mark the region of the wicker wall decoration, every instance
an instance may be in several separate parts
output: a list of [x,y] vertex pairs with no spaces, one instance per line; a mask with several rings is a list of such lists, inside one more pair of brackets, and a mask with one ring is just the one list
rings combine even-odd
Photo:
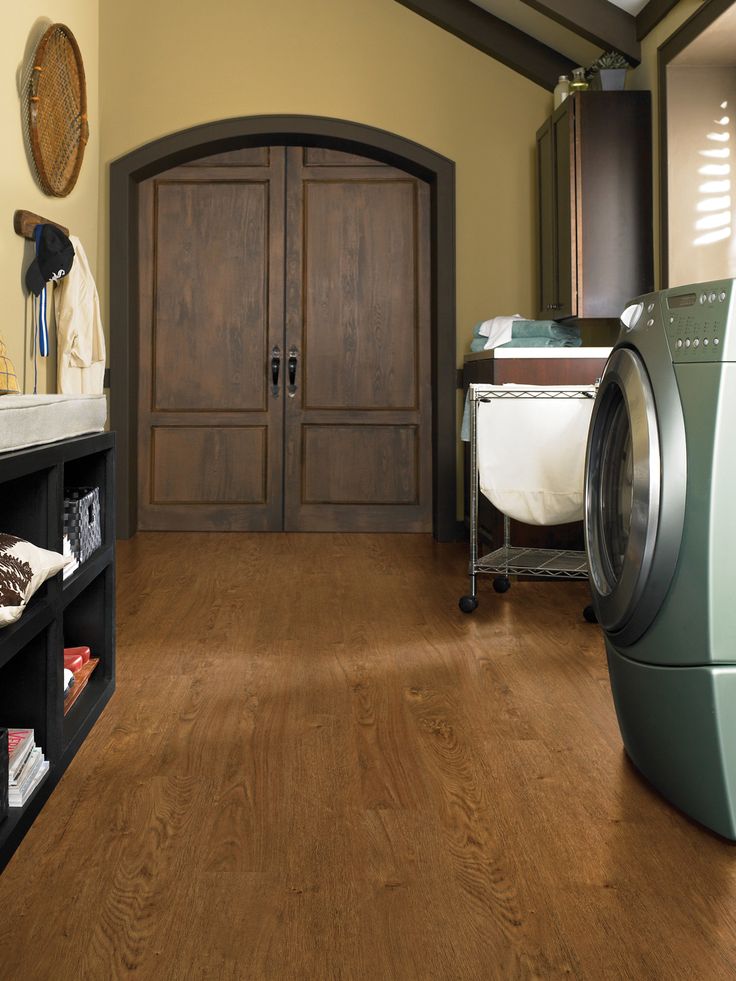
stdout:
[[30,82],[27,111],[31,150],[41,188],[46,194],[59,197],[67,196],[76,184],[89,134],[87,116],[86,83],[83,62],[77,42],[69,28],[62,24],[53,24],[45,31],[36,48]]

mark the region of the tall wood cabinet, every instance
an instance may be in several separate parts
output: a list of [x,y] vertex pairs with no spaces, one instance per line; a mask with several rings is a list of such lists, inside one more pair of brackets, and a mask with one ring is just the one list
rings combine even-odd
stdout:
[[574,93],[551,115],[537,133],[539,232],[539,319],[563,320],[569,318],[617,318],[628,299],[653,288],[651,101],[649,92],[590,92]]

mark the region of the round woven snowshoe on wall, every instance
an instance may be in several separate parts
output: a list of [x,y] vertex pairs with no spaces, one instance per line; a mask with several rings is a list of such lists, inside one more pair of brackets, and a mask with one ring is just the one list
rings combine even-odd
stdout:
[[36,48],[28,93],[28,124],[31,150],[41,188],[46,194],[61,197],[68,195],[75,185],[80,171],[89,133],[87,115],[86,83],[83,62],[77,42],[69,28],[62,24],[54,24],[45,31]]

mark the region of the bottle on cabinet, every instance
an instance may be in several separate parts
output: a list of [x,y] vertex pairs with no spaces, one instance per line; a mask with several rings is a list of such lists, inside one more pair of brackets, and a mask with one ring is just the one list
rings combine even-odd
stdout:
[[570,92],[581,91],[589,90],[589,84],[586,78],[585,68],[581,67],[573,69],[573,77],[570,86]]
[[568,77],[565,75],[560,75],[553,94],[554,102],[554,109],[556,109],[563,103],[570,93],[570,83]]

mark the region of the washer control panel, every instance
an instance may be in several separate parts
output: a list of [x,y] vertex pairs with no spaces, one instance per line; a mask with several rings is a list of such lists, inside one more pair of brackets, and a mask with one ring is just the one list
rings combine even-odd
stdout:
[[711,362],[723,360],[725,355],[726,329],[728,324],[734,281],[728,280],[662,291],[661,297],[661,312],[671,351],[673,362]]

